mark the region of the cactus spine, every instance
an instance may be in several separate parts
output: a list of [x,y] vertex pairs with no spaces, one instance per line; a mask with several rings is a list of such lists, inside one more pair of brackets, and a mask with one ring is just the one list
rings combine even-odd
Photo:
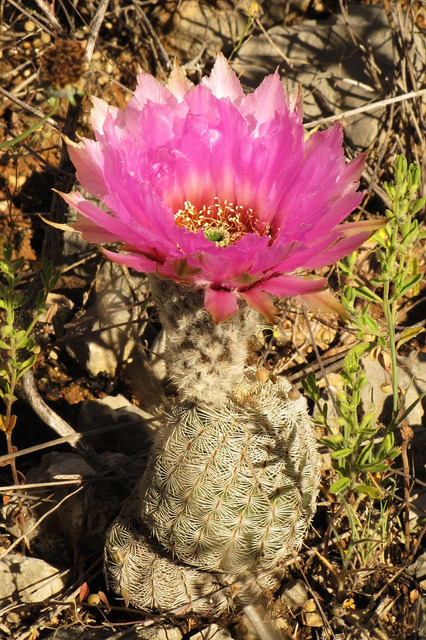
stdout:
[[253,594],[275,586],[280,561],[299,549],[313,514],[319,483],[319,465],[313,430],[304,399],[289,396],[291,385],[280,377],[274,382],[258,382],[252,370],[244,368],[248,341],[258,323],[258,315],[244,307],[231,321],[216,325],[203,307],[203,292],[151,276],[151,284],[167,337],[166,360],[170,376],[178,388],[180,401],[164,419],[164,426],[153,449],[144,475],[107,535],[105,568],[111,587],[135,606],[143,609],[170,610],[182,607],[188,612],[215,615],[230,608],[232,598],[221,587],[260,571],[260,575],[238,593],[239,602],[249,601]]

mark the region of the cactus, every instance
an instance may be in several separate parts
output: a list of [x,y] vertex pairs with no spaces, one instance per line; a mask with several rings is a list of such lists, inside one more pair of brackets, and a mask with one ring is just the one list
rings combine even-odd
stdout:
[[238,313],[229,320],[216,324],[204,307],[204,290],[166,280],[150,275],[149,281],[163,327],[166,333],[166,347],[165,358],[169,377],[176,387],[181,400],[198,403],[199,405],[220,406],[226,401],[230,392],[242,376],[246,360],[249,340],[259,329],[262,324],[259,314],[243,304]]
[[258,381],[253,370],[245,368],[249,339],[260,326],[258,314],[243,305],[231,320],[215,324],[203,306],[203,290],[149,276],[151,285],[166,335],[166,360],[169,376],[178,389],[179,399],[164,421],[143,476],[108,533],[105,551],[105,570],[110,587],[134,606],[146,610],[172,611],[176,616],[190,612],[210,616],[230,611],[233,606],[232,590],[227,587],[238,581],[238,604],[249,604],[261,593],[276,587],[282,571],[279,563],[300,548],[314,511],[319,484],[319,464],[314,435],[304,399],[282,378],[265,382]]
[[231,398],[222,408],[209,409],[181,403],[175,408],[154,449],[144,477],[136,491],[139,495],[139,516],[153,536],[178,560],[192,566],[215,572],[223,572],[238,577],[260,568],[269,569],[300,547],[313,513],[319,482],[318,462],[313,431],[306,408],[306,402],[300,395],[295,401],[289,398],[290,384],[282,378],[264,383],[257,381],[253,372],[247,370]]

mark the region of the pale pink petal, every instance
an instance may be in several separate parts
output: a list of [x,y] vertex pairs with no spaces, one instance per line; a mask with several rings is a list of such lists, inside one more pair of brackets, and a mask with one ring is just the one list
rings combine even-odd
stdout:
[[303,85],[299,84],[296,89],[295,88],[288,98],[288,102],[290,113],[297,115],[301,122],[303,118],[303,95],[302,86]]
[[233,316],[238,310],[238,305],[235,293],[227,291],[213,289],[209,287],[205,292],[204,305],[208,312],[212,315],[213,319],[216,323],[226,320]]
[[256,125],[253,127],[258,133],[260,125],[274,119],[276,112],[282,114],[288,112],[287,102],[284,90],[281,81],[277,72],[266,77],[254,92],[244,97],[240,107],[241,111],[248,121]]
[[208,87],[216,98],[229,98],[234,102],[238,103],[244,96],[240,81],[238,79],[235,73],[231,68],[228,62],[222,53],[219,53],[210,75],[209,77],[204,77],[202,80],[203,85]]
[[296,296],[296,300],[298,300],[311,311],[315,313],[334,313],[348,319],[349,317],[340,301],[336,297],[329,289],[324,291],[307,293],[302,295]]
[[77,177],[80,183],[86,191],[98,197],[102,197],[107,191],[102,169],[104,162],[104,158],[101,145],[93,140],[85,139],[78,145],[68,145],[68,152],[71,160],[76,168]]
[[103,127],[105,121],[108,115],[118,124],[121,126],[124,124],[123,112],[119,109],[109,105],[103,100],[95,96],[91,96],[93,107],[91,111],[91,118],[92,126],[96,135],[97,139],[102,138],[104,132]]
[[128,103],[128,107],[137,108],[142,109],[147,101],[157,104],[172,104],[176,102],[174,97],[170,90],[165,87],[151,75],[145,72],[141,72],[137,77],[137,85],[133,97]]
[[256,287],[251,288],[246,290],[240,291],[240,295],[244,298],[248,305],[263,315],[267,320],[269,322],[273,324],[276,313],[276,308],[268,294]]
[[71,224],[74,230],[81,233],[84,240],[94,244],[98,244],[116,242],[121,242],[121,238],[95,223],[91,220],[80,215],[77,221]]
[[166,87],[175,97],[180,103],[189,91],[194,88],[194,84],[186,77],[184,72],[180,66],[175,62],[172,70],[169,77]]

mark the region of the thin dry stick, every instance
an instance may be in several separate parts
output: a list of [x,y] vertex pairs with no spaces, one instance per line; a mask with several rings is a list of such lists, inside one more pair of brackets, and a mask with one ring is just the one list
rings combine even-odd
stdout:
[[409,504],[410,500],[410,468],[408,456],[408,446],[414,435],[413,430],[407,425],[403,425],[400,431],[402,439],[401,450],[401,457],[403,465],[404,479],[404,498],[406,503],[404,507],[404,538],[405,536],[404,545],[405,551],[408,557],[410,549],[411,534],[410,517],[410,508]]
[[49,426],[62,437],[67,437],[70,444],[77,449],[95,470],[100,471],[104,471],[109,469],[95,451],[90,444],[86,442],[81,433],[76,432],[72,427],[52,410],[48,406],[41,397],[36,387],[32,370],[30,368],[22,377],[22,385],[28,402],[35,412]]
[[19,12],[25,15],[40,28],[46,33],[53,37],[55,34],[42,23],[31,13],[25,9],[22,2],[18,3],[14,2],[14,0],[8,0],[10,4],[20,11]]
[[321,124],[326,124],[334,122],[344,118],[350,117],[358,114],[376,110],[388,105],[412,99],[426,95],[426,89],[421,89],[421,90],[409,92],[399,96],[394,97],[371,103],[355,109],[349,110],[340,114],[316,120],[305,124],[304,127],[309,129]]
[[[0,86],[0,94],[4,95],[7,99],[16,104],[26,111],[42,119],[46,114],[42,111],[26,103],[15,96]],[[63,131],[63,127],[57,124],[52,118],[48,118],[45,122],[57,130],[61,132]]]
[[133,5],[135,8],[138,15],[143,23],[143,25],[155,43],[162,58],[166,66],[169,71],[171,70],[173,65],[168,54],[164,48],[157,34],[153,28],[146,14],[140,7],[137,1]]
[[41,523],[44,520],[67,501],[85,488],[84,486],[80,486],[74,491],[67,495],[61,500],[51,509],[41,516],[30,528],[25,531],[25,535],[18,537],[7,549],[4,553],[0,554],[0,561],[9,554],[11,550],[15,548],[19,544],[24,541],[28,534],[35,530]]
[[310,336],[315,353],[321,372],[323,376],[327,391],[332,402],[337,415],[341,415],[337,405],[334,394],[331,389],[328,379],[327,374],[324,368],[321,357],[318,350],[313,332],[310,323],[307,313],[303,306],[302,309],[305,320]]
[[35,0],[36,3],[45,15],[48,20],[56,31],[62,35],[66,35],[63,27],[56,17],[52,10],[52,7],[44,0]]
[[[62,444],[68,444],[74,440],[75,440],[75,431],[73,434],[68,436],[57,438],[41,444],[32,446],[10,454],[0,456],[0,465],[6,462],[12,458],[15,458],[37,452],[41,450]],[[135,421],[130,421],[128,422],[121,422],[105,427],[92,430],[78,435],[82,435],[84,437],[90,437],[99,434],[135,425]],[[157,419],[153,416],[152,419],[146,420],[146,424],[152,421],[155,422]],[[147,449],[149,446],[149,442],[147,442]],[[48,407],[51,412],[53,410]]]

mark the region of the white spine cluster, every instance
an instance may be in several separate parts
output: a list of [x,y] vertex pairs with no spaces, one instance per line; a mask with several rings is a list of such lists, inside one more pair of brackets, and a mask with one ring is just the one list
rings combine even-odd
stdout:
[[150,285],[159,313],[161,322],[166,334],[166,350],[165,354],[168,376],[177,389],[181,400],[193,402],[200,405],[219,406],[223,405],[242,374],[247,357],[248,340],[257,332],[261,323],[259,314],[245,306],[241,307],[240,311],[228,321],[216,324],[204,307],[204,291],[161,279],[156,276],[149,276]]

